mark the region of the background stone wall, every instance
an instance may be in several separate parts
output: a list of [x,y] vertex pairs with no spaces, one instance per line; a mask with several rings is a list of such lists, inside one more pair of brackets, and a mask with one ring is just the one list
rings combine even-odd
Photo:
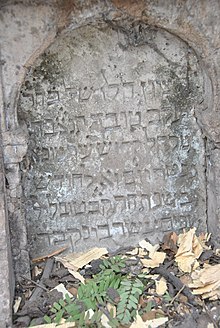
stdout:
[[[64,30],[73,29],[85,25],[103,22],[122,27],[126,24],[130,26],[138,26],[139,22],[155,27],[163,29],[185,41],[195,52],[199,60],[200,67],[202,68],[205,86],[204,98],[200,106],[196,109],[195,117],[202,130],[205,143],[206,151],[207,219],[208,230],[213,233],[218,241],[219,237],[220,204],[219,200],[220,176],[220,140],[219,99],[220,42],[219,38],[220,28],[219,20],[220,12],[220,4],[218,0],[181,0],[177,1],[167,0],[152,1],[148,0],[134,1],[130,0],[94,1],[52,1],[5,0],[0,2],[0,36],[2,95],[0,104],[2,145],[4,156],[4,170],[0,165],[1,183],[1,194],[0,221],[1,231],[0,235],[1,243],[0,247],[1,259],[0,277],[5,277],[5,283],[0,284],[0,294],[2,313],[0,327],[10,327],[10,315],[11,311],[9,299],[10,291],[10,245],[7,227],[7,218],[9,217],[11,229],[11,239],[15,270],[18,274],[22,272],[28,274],[28,264],[29,256],[27,246],[27,237],[20,206],[22,191],[20,180],[19,164],[26,155],[28,135],[25,126],[19,126],[17,118],[17,105],[20,89],[27,70],[44,51]],[[19,230],[19,234],[12,233]]]

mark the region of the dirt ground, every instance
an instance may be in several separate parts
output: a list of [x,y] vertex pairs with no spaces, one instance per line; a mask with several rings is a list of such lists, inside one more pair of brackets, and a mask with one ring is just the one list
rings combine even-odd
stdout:
[[22,276],[16,286],[16,294],[14,304],[14,327],[29,327],[41,325],[47,328],[58,326],[63,327],[150,327],[215,328],[220,327],[220,250],[213,245],[211,236],[207,234],[196,235],[196,229],[193,228],[178,235],[174,232],[165,234],[162,243],[157,245],[151,245],[147,240],[143,240],[135,247],[120,249],[113,253],[109,252],[104,248],[95,248],[79,254],[75,253],[65,255],[66,248],[58,249],[53,253],[32,260],[31,269],[31,278]]

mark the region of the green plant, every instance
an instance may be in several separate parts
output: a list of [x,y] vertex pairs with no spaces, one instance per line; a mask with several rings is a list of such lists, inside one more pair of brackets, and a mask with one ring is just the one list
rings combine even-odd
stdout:
[[120,296],[120,302],[118,303],[117,310],[117,315],[118,321],[119,319],[122,324],[129,324],[133,318],[135,318],[138,306],[139,300],[140,295],[143,293],[144,286],[142,282],[139,279],[131,280],[126,279],[121,282],[121,285],[118,291]]
[[103,261],[101,265],[100,263],[100,268],[104,271],[109,270],[114,271],[116,273],[121,273],[121,269],[125,267],[126,266],[125,261],[121,256],[117,256],[113,257],[108,259],[109,260],[105,259]]
[[[64,300],[60,300],[54,303],[52,308],[50,310],[51,315],[43,317],[47,323],[55,322],[54,323],[59,324],[63,318],[68,322],[75,322],[77,327],[102,327],[101,320],[102,315],[105,314],[109,320],[108,324],[113,328],[117,327],[121,324],[128,324],[135,318],[138,307],[139,298],[143,291],[145,285],[137,278],[133,278],[121,273],[122,268],[126,267],[125,261],[122,257],[116,256],[102,262],[100,266],[101,272],[93,276],[93,278],[80,285],[78,289],[78,294],[76,299],[71,299],[67,294]],[[107,303],[111,303],[117,307],[116,317],[114,317],[112,309],[111,311],[106,310]]]

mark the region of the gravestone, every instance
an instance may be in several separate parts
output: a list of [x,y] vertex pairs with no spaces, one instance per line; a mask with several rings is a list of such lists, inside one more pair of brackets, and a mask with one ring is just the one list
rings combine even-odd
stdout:
[[141,26],[141,30],[115,30],[103,24],[97,27],[87,26],[71,31],[58,37],[55,41],[37,61],[27,75],[21,90],[18,109],[19,120],[26,123],[29,133],[29,142],[27,155],[21,164],[23,195],[23,209],[26,220],[31,257],[47,252],[54,246],[67,244],[71,250],[78,251],[97,245],[114,249],[123,245],[133,244],[144,237],[155,239],[167,231],[193,226],[206,231],[206,202],[204,142],[194,114],[197,104],[201,102],[203,90],[203,76],[194,53],[184,42],[165,31]]

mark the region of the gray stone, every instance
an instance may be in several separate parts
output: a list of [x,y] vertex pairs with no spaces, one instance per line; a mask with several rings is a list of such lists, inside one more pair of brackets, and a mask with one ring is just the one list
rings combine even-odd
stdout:
[[[220,171],[219,77],[220,73],[219,18],[219,1],[170,1],[132,0],[93,1],[35,0],[5,0],[0,2],[1,78],[0,110],[2,145],[4,152],[4,168],[0,168],[1,183],[0,190],[1,261],[0,276],[4,283],[0,285],[1,315],[0,327],[10,326],[10,284],[12,288],[8,219],[10,221],[12,252],[16,274],[29,274],[29,246],[32,256],[53,246],[68,242],[71,249],[78,249],[96,244],[116,247],[122,243],[133,243],[143,236],[158,237],[163,231],[196,224],[200,230],[211,231],[219,243],[220,195],[219,189]],[[40,105],[43,98],[49,103]],[[19,97],[21,87],[24,93]]]
[[97,245],[105,245],[112,249],[127,244],[132,244],[145,237],[159,236],[167,230],[177,230],[185,227],[196,226],[202,231],[206,230],[206,197],[204,167],[205,161],[202,134],[195,117],[195,109],[202,100],[203,77],[194,52],[183,42],[166,32],[140,25],[142,33],[138,32],[135,28],[123,31],[110,28],[106,23],[95,27],[85,27],[71,31],[64,36],[59,37],[31,69],[24,82],[18,106],[18,118],[27,124],[29,133],[29,147],[22,171],[22,183],[24,190],[24,207],[31,255],[35,257],[41,252],[48,252],[51,246],[59,244],[68,244],[71,251],[80,250]]

